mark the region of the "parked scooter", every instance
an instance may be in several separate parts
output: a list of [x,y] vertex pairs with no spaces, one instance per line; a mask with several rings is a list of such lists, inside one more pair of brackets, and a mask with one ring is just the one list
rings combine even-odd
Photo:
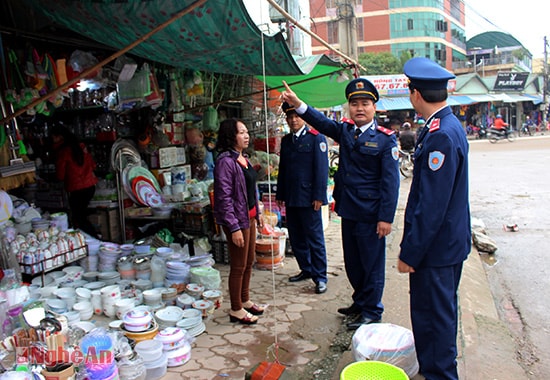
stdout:
[[516,132],[509,127],[505,129],[499,130],[492,127],[491,128],[487,130],[488,136],[488,138],[491,143],[495,143],[500,140],[502,139],[506,139],[510,142],[511,142],[515,141],[516,137]]
[[476,128],[476,138],[479,139],[483,139],[487,138],[488,133],[487,131],[487,127],[483,125],[478,126],[474,127]]
[[399,149],[399,169],[402,175],[407,178],[411,177],[413,175],[414,163],[414,150],[412,151],[407,151]]

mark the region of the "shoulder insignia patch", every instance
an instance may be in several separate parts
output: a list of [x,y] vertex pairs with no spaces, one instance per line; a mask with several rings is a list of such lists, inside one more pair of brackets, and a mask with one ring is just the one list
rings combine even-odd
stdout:
[[392,156],[396,162],[399,158],[399,154],[398,149],[396,146],[394,146],[391,151]]
[[432,120],[429,127],[429,131],[430,133],[436,131],[440,129],[440,119],[438,118]]
[[317,130],[313,129],[309,128],[311,129],[308,129],[308,133],[310,133],[316,136],[320,134],[319,133]]
[[443,165],[445,159],[445,155],[442,152],[438,151],[434,151],[429,153],[428,165],[429,167],[432,171],[436,171],[440,169]]
[[321,142],[319,145],[321,153],[322,152],[326,152],[327,150],[327,144],[325,142]]
[[391,135],[395,134],[395,131],[381,126],[376,126],[377,130],[387,135]]

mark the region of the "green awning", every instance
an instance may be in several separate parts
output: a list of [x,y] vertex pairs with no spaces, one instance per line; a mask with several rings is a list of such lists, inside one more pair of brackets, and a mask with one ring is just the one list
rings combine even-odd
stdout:
[[[312,56],[297,59],[298,64],[305,69],[310,70],[308,74],[304,75],[266,76],[265,84],[271,89],[276,88],[283,90],[282,85],[283,80],[287,82],[300,99],[312,106],[318,108],[326,108],[339,105],[346,103],[345,92],[345,87],[353,77],[336,62],[325,56]],[[259,80],[263,80],[263,77],[258,77]]]
[[[272,36],[264,35],[256,26],[247,12],[242,0],[209,0],[202,6],[197,8],[169,25],[132,49],[130,53],[148,60],[182,68],[240,75],[260,75],[264,73],[262,61],[262,44],[265,58],[265,74],[270,75],[302,75],[308,72],[301,69],[294,59],[281,33]],[[117,49],[125,48],[176,14],[193,4],[193,0],[23,0],[28,4],[59,24],[82,35]]]

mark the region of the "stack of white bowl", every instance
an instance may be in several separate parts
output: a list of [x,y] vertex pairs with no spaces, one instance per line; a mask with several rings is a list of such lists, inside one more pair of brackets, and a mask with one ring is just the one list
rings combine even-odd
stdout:
[[99,261],[98,270],[101,272],[109,272],[116,271],[116,266],[117,260],[121,253],[121,251],[118,245],[113,243],[103,243],[99,250]]
[[167,327],[169,328],[162,329],[153,339],[162,343],[163,347],[163,351],[166,355],[168,360],[167,365],[169,367],[174,367],[182,365],[188,362],[191,357],[191,346],[188,339],[190,335],[186,333],[186,330],[176,327]]
[[117,285],[110,285],[103,287],[100,291],[101,295],[102,309],[104,314],[108,317],[112,318],[116,317],[116,309],[115,305],[117,301],[121,299],[121,288]]
[[74,281],[81,280],[84,272],[84,268],[80,266],[68,266],[62,269],[62,271],[66,273],[68,277],[67,280],[69,282]]
[[162,306],[161,302],[162,296],[162,288],[156,288],[152,289],[144,290],[142,294],[143,296],[144,304],[150,306],[154,309],[160,306]]
[[78,302],[73,305],[73,310],[77,311],[78,312],[80,316],[80,320],[85,321],[89,320],[92,318],[94,311],[92,304],[90,301],[80,301],[82,302]]
[[116,317],[119,319],[123,319],[124,315],[135,307],[135,300],[131,298],[120,298],[115,304],[115,309]]
[[62,314],[67,318],[67,324],[70,325],[74,324],[75,323],[80,322],[80,312],[78,311],[68,311]]
[[65,288],[61,288],[57,289],[54,293],[56,297],[62,300],[66,303],[68,310],[72,309],[73,305],[75,304],[76,298],[76,292],[74,288],[67,287]]
[[139,307],[131,310],[125,313],[122,319],[123,320],[124,330],[132,332],[143,332],[147,330],[151,327],[151,322],[153,321],[153,317],[150,311],[144,308]]
[[75,289],[76,298],[76,302],[81,302],[86,301],[91,302],[91,290],[83,287],[81,287]]

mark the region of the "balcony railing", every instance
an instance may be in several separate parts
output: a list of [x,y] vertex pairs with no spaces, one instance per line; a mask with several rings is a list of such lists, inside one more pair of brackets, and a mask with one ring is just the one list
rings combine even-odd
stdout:
[[[524,62],[513,56],[505,55],[507,56],[502,56],[489,58],[479,57],[477,58],[478,64],[478,70],[480,70],[482,66],[486,67],[491,66],[514,65],[525,71],[531,72],[531,68],[527,66]],[[453,62],[453,69],[473,69],[474,61],[473,60],[467,61]]]

